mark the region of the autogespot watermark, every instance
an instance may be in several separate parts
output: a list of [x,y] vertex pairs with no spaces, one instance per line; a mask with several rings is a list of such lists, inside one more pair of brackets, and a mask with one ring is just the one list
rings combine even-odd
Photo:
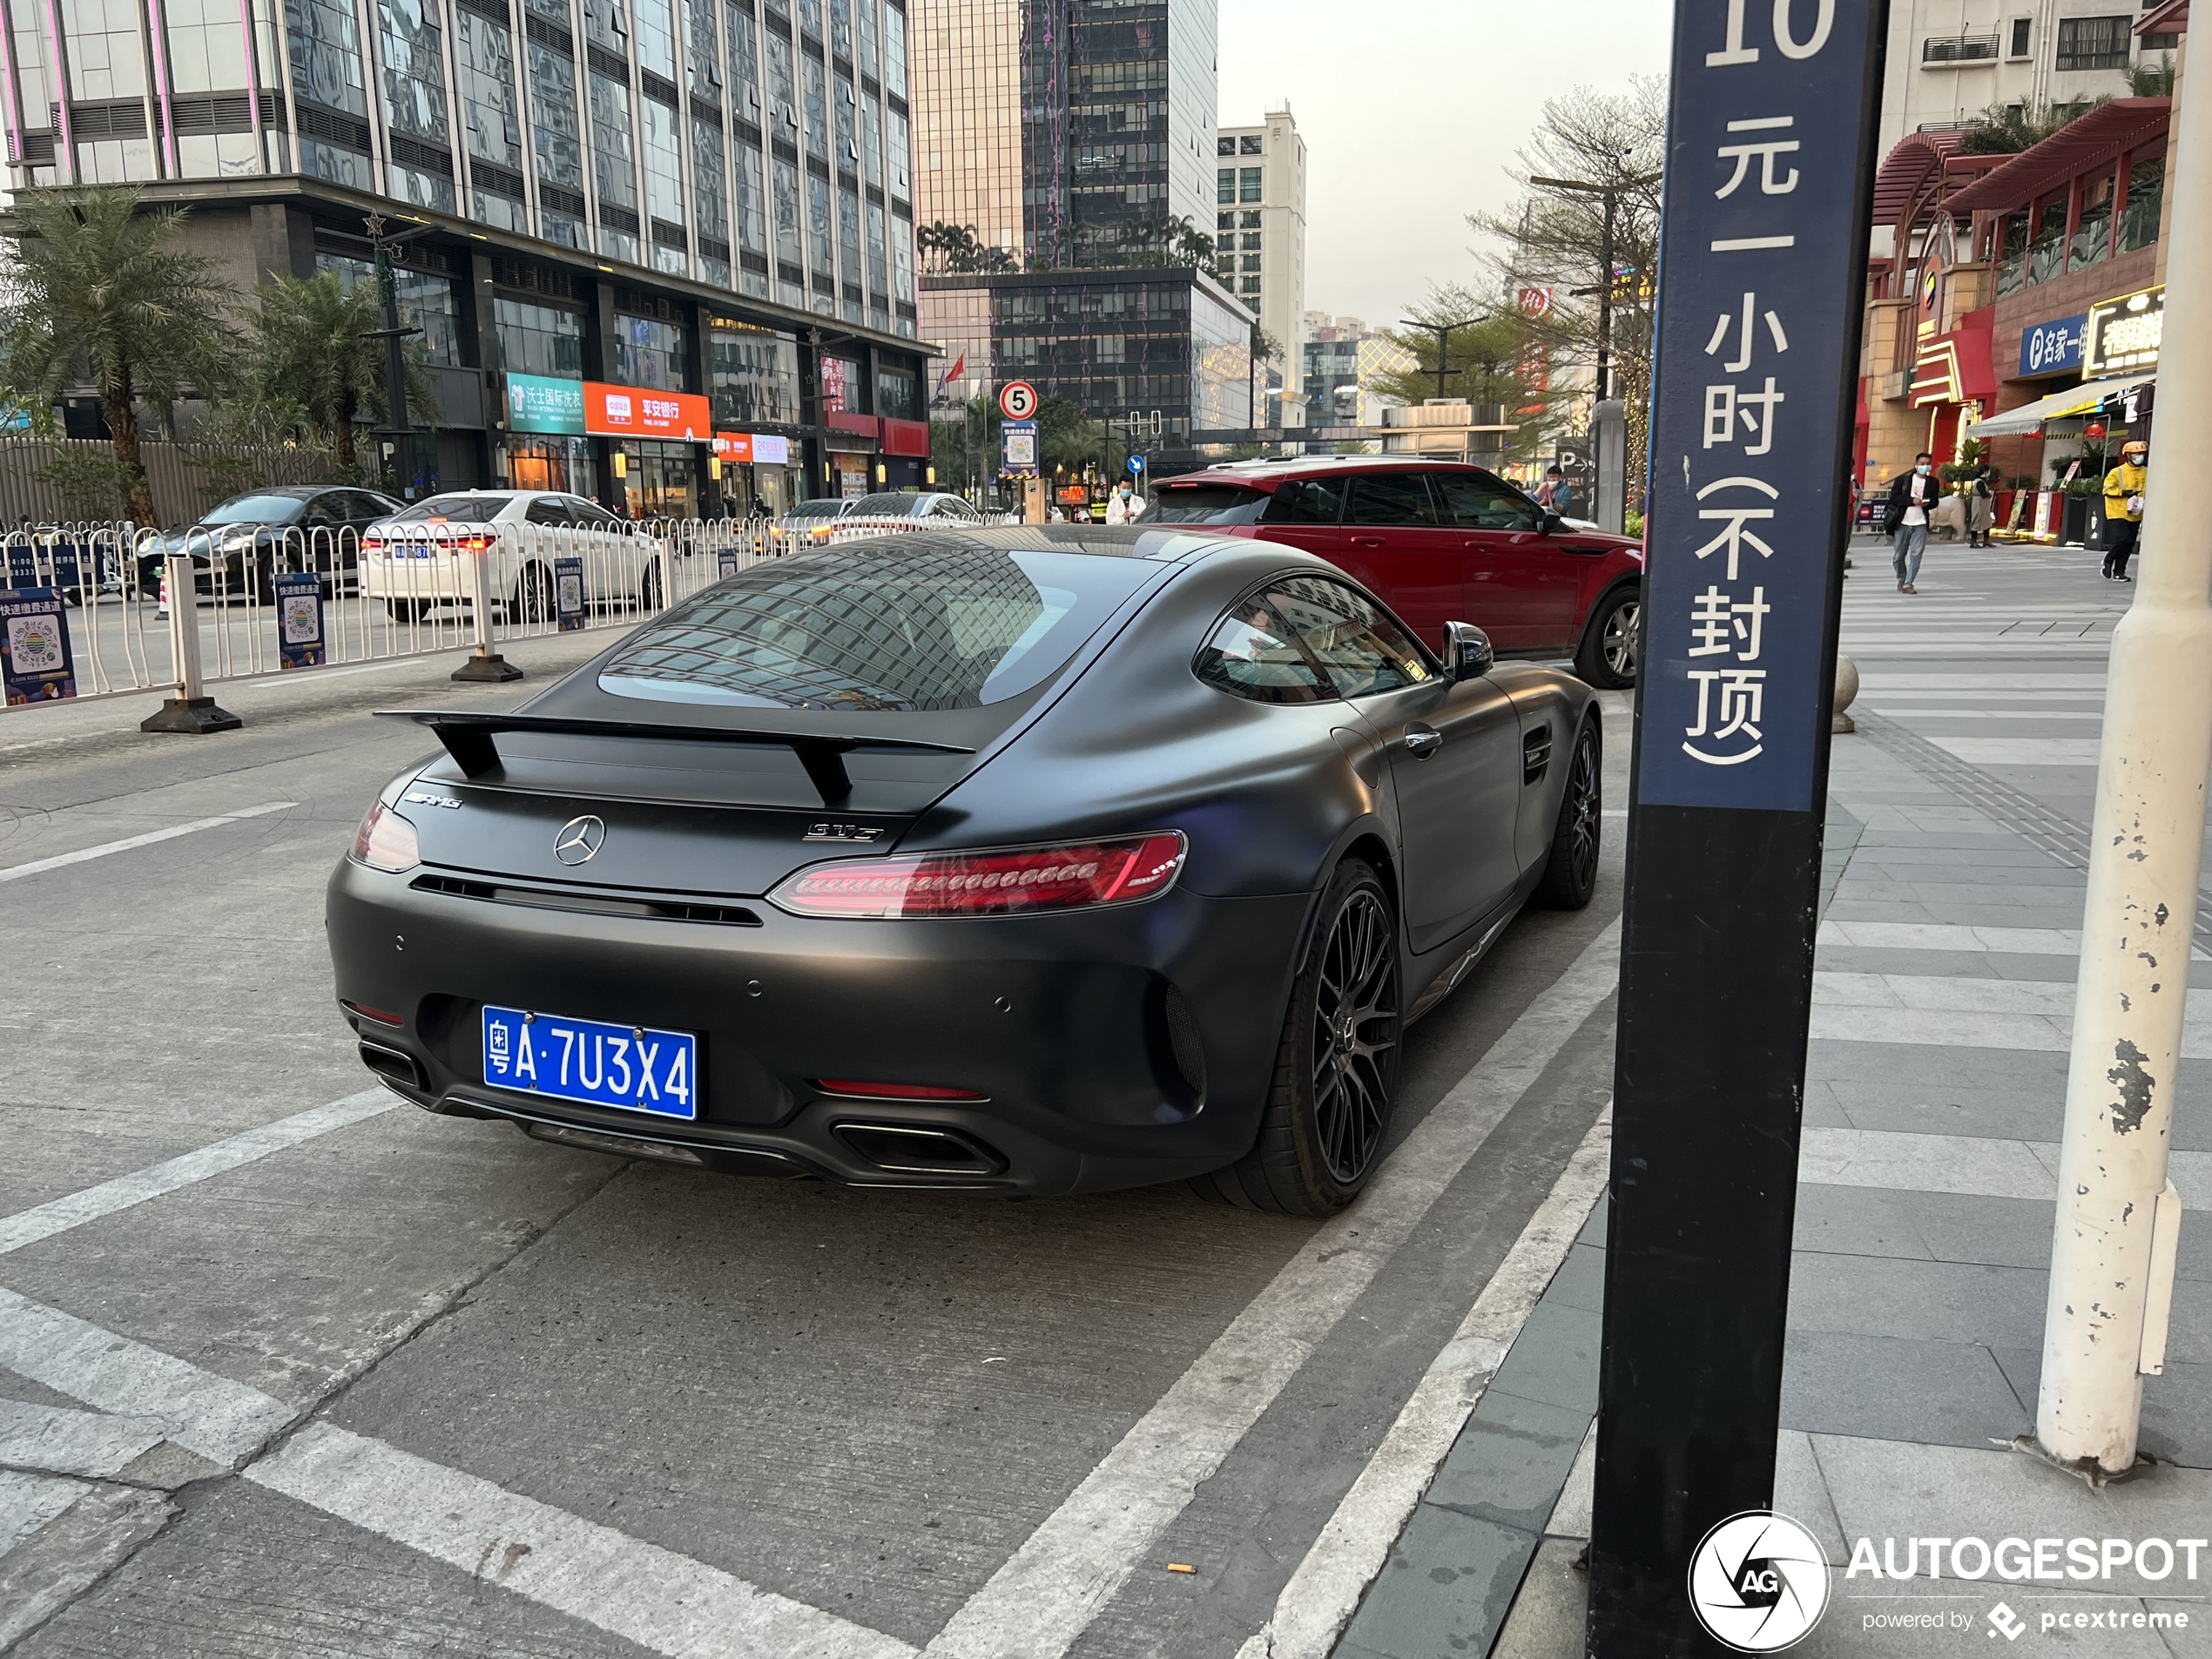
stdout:
[[[2212,1569],[2212,1539],[2149,1538],[1859,1538],[1853,1543],[1839,1599],[1885,1604],[1855,1610],[1861,1630],[1975,1635],[2008,1645],[2030,1634],[2185,1630],[2205,1622],[2201,1579]],[[1730,1517],[1709,1531],[1693,1555],[1688,1580],[1691,1602],[1699,1622],[1716,1640],[1739,1652],[1765,1655],[1790,1648],[1811,1634],[1830,1606],[1832,1570],[1818,1541],[1800,1523],[1771,1511],[1751,1511]],[[1945,1591],[1936,1585],[1978,1585],[1993,1580],[2019,1586],[2014,1598],[2045,1604],[2019,1611],[2004,1600],[1979,1608],[1930,1605],[1939,1602],[1978,1602],[1973,1591]],[[1913,1581],[1913,1591],[1874,1589]],[[1869,1587],[1854,1596],[1850,1586],[1864,1579]]]

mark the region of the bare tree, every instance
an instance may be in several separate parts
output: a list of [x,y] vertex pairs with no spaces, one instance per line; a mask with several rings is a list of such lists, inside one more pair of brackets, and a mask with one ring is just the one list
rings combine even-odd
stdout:
[[[1476,250],[1507,294],[1534,287],[1551,290],[1550,307],[1528,320],[1535,339],[1548,349],[1555,367],[1595,365],[1599,345],[1602,294],[1610,288],[1608,342],[1614,394],[1628,404],[1629,435],[1629,481],[1631,497],[1640,496],[1649,430],[1659,217],[1668,88],[1662,77],[1635,77],[1626,93],[1605,94],[1584,86],[1546,103],[1537,130],[1516,155],[1525,194],[1505,212],[1469,215],[1468,225],[1485,239]],[[1606,269],[1608,201],[1611,206],[1611,270]],[[1586,188],[1569,189],[1535,179],[1575,181]]]
[[1368,383],[1368,389],[1414,404],[1436,396],[1464,398],[1477,409],[1502,408],[1504,421],[1519,427],[1500,446],[1502,460],[1534,459],[1560,395],[1537,385],[1532,353],[1549,343],[1535,320],[1521,314],[1510,298],[1486,298],[1463,284],[1437,284],[1425,299],[1410,308],[1406,320],[1415,327],[1386,332],[1385,337],[1408,354],[1412,364],[1378,374]]

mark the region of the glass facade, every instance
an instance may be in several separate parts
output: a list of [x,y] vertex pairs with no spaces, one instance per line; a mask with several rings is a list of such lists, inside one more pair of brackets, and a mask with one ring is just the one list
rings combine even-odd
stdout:
[[[116,105],[155,93],[150,64],[167,63],[171,94],[214,98],[219,128],[173,134],[173,152],[104,111],[95,137],[88,117],[73,152],[49,156],[33,124],[4,185],[123,182],[290,171],[576,249],[860,321],[866,317],[913,337],[914,295],[895,296],[894,272],[912,266],[904,0],[813,0],[789,8],[748,0],[51,0],[68,44],[69,86],[57,84],[58,56],[38,6],[13,7],[10,70],[30,123],[61,103]],[[278,121],[257,148],[252,93]],[[881,244],[904,233],[904,257]]]
[[[408,343],[425,364],[462,368],[465,361],[461,346],[461,309],[449,277],[402,268],[395,269],[395,294],[400,326],[422,331]],[[360,284],[374,282],[374,265],[368,260],[320,251],[315,259],[317,271],[334,271],[349,293]]]
[[796,343],[762,328],[726,319],[711,320],[708,338],[708,388],[717,428],[740,428],[759,424],[796,424],[801,418],[799,365]]
[[554,378],[583,380],[586,325],[580,313],[501,297],[495,300],[495,319],[502,369]]

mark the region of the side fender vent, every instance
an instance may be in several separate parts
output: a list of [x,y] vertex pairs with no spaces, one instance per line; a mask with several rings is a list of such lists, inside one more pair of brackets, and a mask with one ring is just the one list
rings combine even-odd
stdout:
[[1525,733],[1523,738],[1523,786],[1532,786],[1541,782],[1546,775],[1553,748],[1553,736],[1548,724]]

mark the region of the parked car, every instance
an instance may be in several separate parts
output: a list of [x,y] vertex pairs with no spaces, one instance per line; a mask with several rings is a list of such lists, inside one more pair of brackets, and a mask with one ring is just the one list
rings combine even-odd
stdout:
[[145,544],[139,555],[139,589],[145,596],[158,592],[166,554],[189,552],[194,560],[196,590],[201,595],[270,601],[270,579],[276,571],[304,570],[339,572],[355,569],[360,535],[374,523],[401,509],[401,503],[378,492],[347,485],[272,486],[233,497],[203,515],[194,524]]
[[1413,458],[1339,457],[1234,463],[1155,482],[1143,523],[1206,527],[1224,535],[1280,542],[1315,554],[1359,579],[1387,601],[1432,648],[1440,644],[1446,623],[1462,619],[1485,630],[1501,656],[1571,657],[1581,678],[1603,690],[1633,685],[1640,646],[1641,546],[1629,538],[1571,526],[1508,483],[1479,467]]
[[880,492],[859,497],[813,499],[798,503],[783,519],[783,527],[818,540],[826,538],[840,523],[848,519],[900,518],[932,525],[981,525],[984,516],[963,498],[948,492],[926,491],[922,492]]
[[1456,624],[1439,656],[1366,590],[1325,562],[1282,545],[1208,533],[1044,525],[887,535],[752,566],[636,630],[514,711],[400,711],[445,745],[383,788],[329,882],[326,915],[338,998],[367,1064],[407,1099],[441,1115],[511,1120],[542,1139],[728,1170],[879,1186],[1053,1194],[1180,1179],[1242,1207],[1323,1215],[1352,1202],[1386,1146],[1405,1024],[1441,1000],[1526,902],[1579,909],[1595,891],[1602,821],[1597,699],[1581,680],[1539,664],[1496,665],[1479,629]]
[[475,591],[470,555],[489,554],[486,580],[490,598],[511,617],[544,622],[556,615],[556,559],[577,556],[583,560],[582,598],[587,605],[633,604],[647,611],[659,609],[670,592],[667,550],[659,539],[586,498],[558,492],[528,490],[474,490],[441,494],[394,514],[373,528],[361,540],[362,592],[384,602],[394,617],[419,617],[437,605],[468,602]]

